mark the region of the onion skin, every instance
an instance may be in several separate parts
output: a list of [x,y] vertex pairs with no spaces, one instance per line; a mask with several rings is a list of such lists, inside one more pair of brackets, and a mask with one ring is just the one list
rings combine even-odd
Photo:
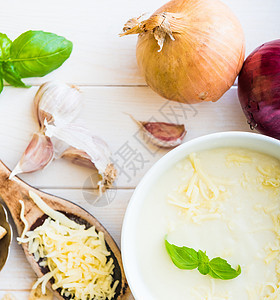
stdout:
[[[131,34],[139,34],[136,53],[138,63],[140,70],[144,75],[147,83],[153,90],[165,98],[184,103],[196,103],[206,101],[217,101],[233,84],[243,64],[245,47],[243,30],[238,20],[228,7],[219,0],[172,0],[160,8],[147,20],[143,21],[132,28],[126,28],[122,35]],[[155,36],[154,29],[166,30],[166,26],[170,31],[168,31],[161,50]],[[165,20],[167,21],[165,27],[160,28]],[[130,19],[136,21],[138,19]]]
[[256,128],[261,133],[275,138],[280,139],[280,39],[263,44],[249,55],[245,61],[239,76],[238,83],[238,96],[243,110],[250,125],[251,129]]

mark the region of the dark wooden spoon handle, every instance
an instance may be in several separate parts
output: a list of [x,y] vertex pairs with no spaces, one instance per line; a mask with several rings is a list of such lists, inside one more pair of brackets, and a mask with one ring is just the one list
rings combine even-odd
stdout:
[[24,227],[23,223],[20,219],[20,215],[21,207],[19,200],[23,200],[27,211],[31,209],[34,205],[29,199],[28,194],[31,189],[33,190],[33,188],[29,186],[18,178],[14,177],[11,181],[9,178],[11,172],[5,165],[1,160],[0,162],[0,194],[3,200],[7,206],[11,214],[19,234],[21,234]]
[[[29,191],[31,190],[37,194],[50,206],[54,209],[68,212],[69,210],[73,210],[74,203],[45,193],[38,190],[32,187],[17,177],[9,178],[11,172],[0,159],[0,194],[3,200],[7,206],[11,214],[19,235],[21,234],[24,228],[24,225],[20,218],[21,206],[19,200],[23,200],[25,207],[25,217],[29,224],[28,229],[30,229],[37,219],[41,217],[43,213],[37,206],[29,197]],[[92,216],[83,210],[82,212],[87,217]]]

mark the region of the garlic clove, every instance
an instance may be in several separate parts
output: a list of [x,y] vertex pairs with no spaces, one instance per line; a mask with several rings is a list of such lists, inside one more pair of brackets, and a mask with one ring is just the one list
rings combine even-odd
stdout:
[[9,179],[13,178],[16,175],[22,173],[28,173],[36,171],[44,168],[52,161],[53,157],[53,146],[51,141],[49,137],[45,136],[43,133],[39,132],[40,133],[34,133],[32,139],[26,149],[20,160],[10,175]]
[[96,169],[95,165],[92,162],[89,155],[85,152],[78,149],[72,148],[74,147],[70,147],[64,151],[61,156],[61,157],[70,161],[75,164],[86,167],[90,168],[94,168]]
[[[61,157],[71,161],[73,163],[83,166],[91,168],[96,168],[92,161],[91,160],[90,156],[84,151],[70,147],[61,153],[60,157]],[[107,143],[100,138],[96,136],[92,136],[93,141],[96,145],[103,153],[107,160],[109,161],[111,156],[111,153],[107,144]]]
[[159,122],[141,122],[142,126],[143,126],[143,130],[146,134],[151,140],[152,143],[160,147],[166,148],[170,148],[175,147],[181,144],[186,134],[185,126],[183,124],[179,125],[171,123]]
[[178,124],[162,122],[144,122],[136,120],[131,114],[130,116],[134,122],[135,121],[143,132],[147,137],[150,142],[157,146],[164,148],[172,148],[177,146],[181,144],[186,134],[186,132],[184,124]]
[[46,134],[50,138],[54,146],[55,157],[63,157],[77,164],[96,168],[101,176],[101,180],[97,183],[101,192],[111,186],[116,176],[116,171],[111,161],[111,154],[107,144],[100,138],[92,135],[88,129],[76,123],[55,122],[55,125],[49,124],[45,120]]
[[[66,151],[64,151],[61,157],[70,161],[75,164],[86,167],[96,169],[95,165],[92,161],[90,156],[85,152],[74,148],[73,147],[69,147]],[[104,192],[106,188],[111,187],[117,175],[117,172],[112,163],[109,163],[106,168],[104,175],[103,181],[103,185],[101,187],[101,192]]]
[[74,120],[80,112],[83,99],[81,92],[77,88],[76,86],[58,82],[56,81],[51,81],[45,83],[41,85],[36,94],[34,98],[34,107],[35,113],[41,129],[44,128],[44,120],[47,120],[48,123],[52,123],[58,119],[62,119],[66,122],[70,122]]

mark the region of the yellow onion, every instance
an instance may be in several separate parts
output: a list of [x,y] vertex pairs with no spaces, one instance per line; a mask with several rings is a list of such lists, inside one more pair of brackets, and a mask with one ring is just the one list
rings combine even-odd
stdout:
[[139,67],[145,78],[147,83],[155,92],[168,99],[185,103],[195,103],[205,101],[217,101],[233,84],[242,66],[244,58],[244,36],[242,28],[238,20],[228,7],[219,0],[172,0],[160,8],[148,19],[140,22],[139,18],[132,18],[125,24],[122,35],[139,34],[136,54]]

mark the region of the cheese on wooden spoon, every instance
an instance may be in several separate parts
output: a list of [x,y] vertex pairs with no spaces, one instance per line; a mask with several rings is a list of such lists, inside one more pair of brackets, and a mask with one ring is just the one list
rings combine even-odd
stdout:
[[[44,213],[49,216],[42,225],[31,231],[23,230],[23,235],[16,240],[21,243],[28,243],[28,250],[34,257],[41,267],[46,267],[49,271],[37,280],[33,287],[34,290],[40,285],[43,296],[47,293],[46,285],[52,279],[52,289],[57,290],[63,296],[78,300],[94,299],[109,300],[114,298],[116,289],[119,283],[118,279],[114,281],[113,275],[115,266],[113,259],[107,248],[103,232],[97,232],[94,226],[88,228],[73,221],[63,214],[50,208],[35,192],[30,191],[29,196]],[[21,201],[22,209],[20,216],[26,227],[27,221],[24,217],[24,205]]]
[[6,229],[4,227],[0,226],[0,239],[2,239],[7,233]]

